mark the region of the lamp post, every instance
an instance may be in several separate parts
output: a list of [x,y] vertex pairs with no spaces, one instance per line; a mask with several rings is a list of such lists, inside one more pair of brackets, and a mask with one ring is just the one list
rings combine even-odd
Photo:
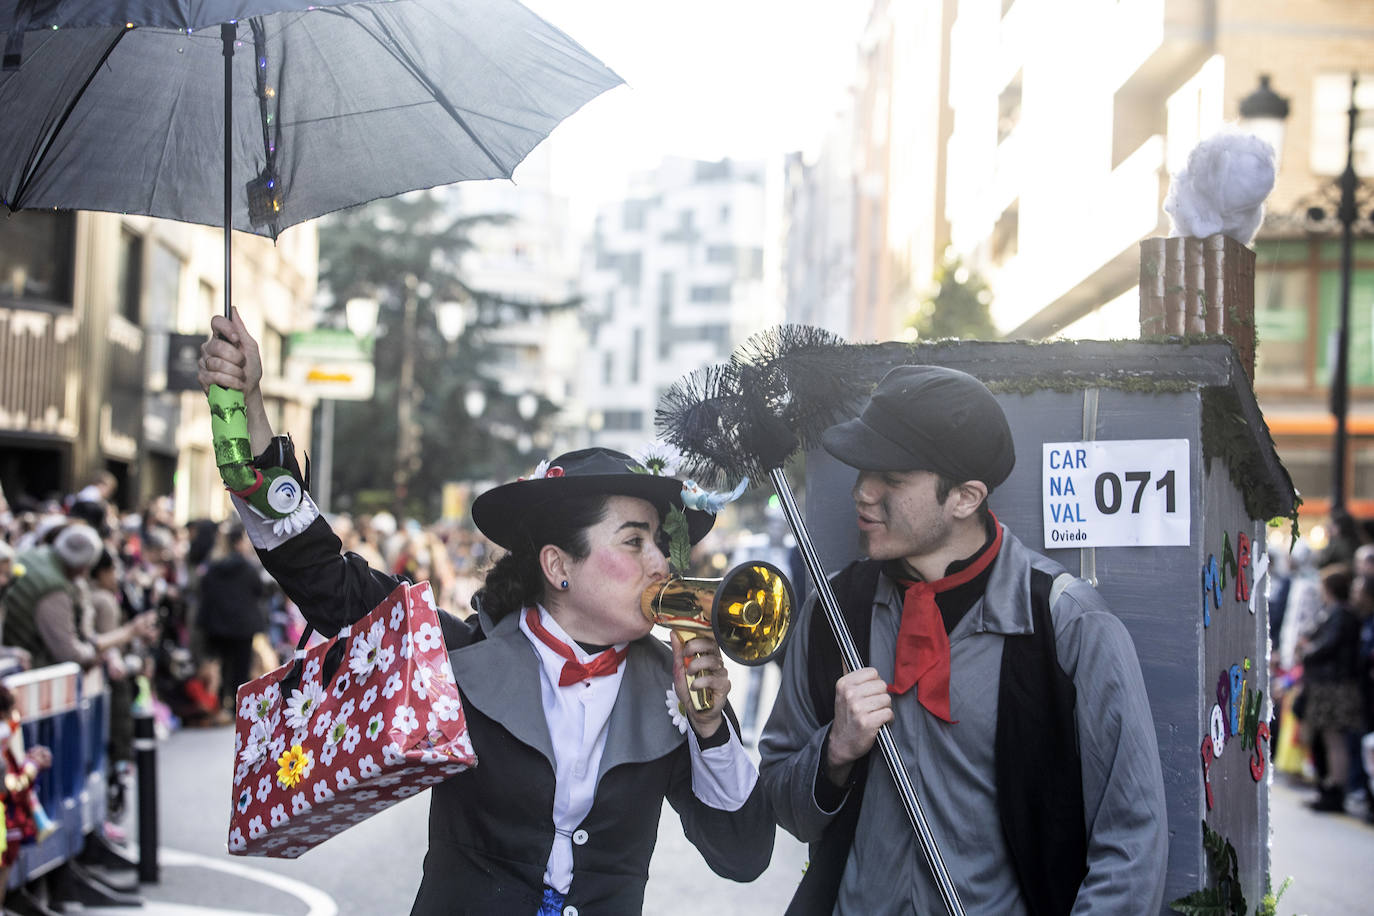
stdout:
[[[1340,177],[1322,196],[1330,197],[1333,190],[1339,194],[1333,217],[1340,228],[1341,242],[1338,326],[1330,387],[1330,408],[1335,420],[1333,455],[1331,513],[1344,512],[1346,504],[1346,481],[1348,429],[1350,291],[1353,266],[1352,259],[1354,228],[1360,217],[1357,195],[1362,186],[1354,168],[1355,134],[1359,111],[1356,105],[1358,74],[1352,74],[1347,133],[1346,165]],[[1268,74],[1261,74],[1259,87],[1240,102],[1240,114],[1244,128],[1273,144],[1277,156],[1282,146],[1284,122],[1289,114],[1289,102],[1271,89]],[[1330,227],[1332,220],[1328,207],[1313,205],[1305,208],[1302,218],[1308,232],[1319,232]]]

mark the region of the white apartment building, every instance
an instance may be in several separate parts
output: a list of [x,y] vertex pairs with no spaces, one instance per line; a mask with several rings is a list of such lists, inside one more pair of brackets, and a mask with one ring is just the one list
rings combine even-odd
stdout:
[[669,157],[654,171],[635,178],[627,198],[599,209],[595,229],[585,256],[582,274],[583,320],[588,347],[581,360],[578,395],[586,411],[587,442],[635,453],[655,438],[654,415],[661,393],[689,372],[727,359],[732,349],[756,330],[779,321],[780,311],[765,269],[767,238],[765,171],[763,163],[725,160],[716,163]]
[[[571,231],[568,200],[552,191],[549,147],[541,144],[521,163],[514,181],[465,182],[444,189],[456,211],[468,215],[508,214],[509,221],[476,227],[470,236],[475,247],[464,255],[462,263],[463,276],[472,288],[497,294],[515,303],[566,303],[577,296],[578,247]],[[523,318],[513,315],[498,328],[483,332],[492,348],[492,359],[482,370],[507,395],[526,405],[537,403],[522,395],[536,396],[541,414],[551,418],[551,424],[542,423],[526,446],[540,457],[573,448],[585,426],[585,413],[573,396],[578,366],[585,348],[579,309],[575,306]]]

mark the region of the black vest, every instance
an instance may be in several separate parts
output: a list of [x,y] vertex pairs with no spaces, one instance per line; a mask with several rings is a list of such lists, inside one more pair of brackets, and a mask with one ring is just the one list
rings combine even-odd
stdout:
[[[1033,634],[1005,636],[1000,672],[995,747],[998,808],[1013,867],[1031,916],[1057,916],[1070,912],[1086,872],[1087,842],[1075,716],[1076,688],[1058,663],[1049,598],[1054,579],[1047,573],[1031,569]],[[819,841],[810,844],[810,863],[786,913],[795,915],[832,913],[857,827],[872,752],[854,765],[850,793]],[[868,662],[873,604],[882,563],[857,560],[832,578],[834,591],[862,660]],[[812,703],[819,723],[829,723],[834,717],[835,683],[844,673],[839,649],[823,613],[818,607],[811,617],[809,666]]]

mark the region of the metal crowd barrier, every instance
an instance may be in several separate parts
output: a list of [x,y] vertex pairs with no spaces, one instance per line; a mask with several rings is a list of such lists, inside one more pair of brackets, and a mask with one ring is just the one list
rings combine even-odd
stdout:
[[[101,838],[107,803],[107,748],[110,729],[110,690],[98,669],[83,676],[77,664],[64,663],[7,676],[2,682],[13,692],[21,719],[25,748],[43,744],[52,751],[52,766],[38,777],[35,792],[57,829],[41,841],[24,845],[7,878],[11,892],[55,871],[63,895],[79,901],[88,896],[88,871],[75,859],[88,849],[90,838]],[[100,899],[111,900],[107,892]]]

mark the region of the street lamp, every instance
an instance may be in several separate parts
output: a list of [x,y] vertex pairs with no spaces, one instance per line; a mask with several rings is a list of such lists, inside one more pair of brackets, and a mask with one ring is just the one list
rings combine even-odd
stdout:
[[[1347,136],[1347,159],[1345,168],[1335,184],[1324,189],[1320,196],[1326,199],[1338,195],[1333,215],[1329,204],[1306,206],[1302,219],[1309,233],[1330,230],[1333,220],[1341,229],[1340,291],[1338,328],[1330,390],[1330,408],[1336,422],[1335,439],[1333,445],[1333,480],[1331,513],[1344,512],[1346,503],[1347,427],[1349,376],[1349,334],[1354,224],[1360,221],[1360,205],[1357,198],[1362,189],[1354,168],[1355,134],[1359,112],[1356,106],[1357,74],[1352,74]],[[1259,87],[1239,103],[1242,126],[1273,145],[1277,155],[1282,144],[1284,122],[1289,112],[1288,100],[1271,90],[1268,74],[1261,74]]]
[[466,308],[464,302],[451,300],[438,303],[434,307],[437,326],[441,335],[449,345],[457,341],[465,329],[467,323]]

